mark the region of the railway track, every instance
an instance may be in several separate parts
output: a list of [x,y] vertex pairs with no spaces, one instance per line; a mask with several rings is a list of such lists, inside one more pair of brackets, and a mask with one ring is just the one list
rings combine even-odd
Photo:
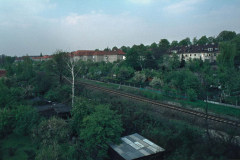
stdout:
[[240,127],[240,122],[231,120],[213,115],[206,114],[202,112],[197,111],[190,109],[185,108],[172,105],[168,104],[161,103],[144,97],[122,92],[110,89],[103,87],[101,87],[94,85],[82,82],[78,82],[78,83],[93,89],[101,90],[101,91],[117,95],[135,100],[159,106],[173,110],[185,113],[196,116],[202,118],[229,125],[237,127]]

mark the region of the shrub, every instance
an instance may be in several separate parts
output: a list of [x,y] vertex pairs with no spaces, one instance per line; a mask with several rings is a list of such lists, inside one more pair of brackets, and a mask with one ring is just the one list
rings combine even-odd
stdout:
[[146,79],[146,78],[145,74],[138,71],[136,72],[135,73],[135,74],[133,78],[133,80],[137,83],[143,83]]
[[190,89],[188,89],[187,92],[188,99],[191,101],[196,101],[197,99],[197,95],[195,91],[196,90]]
[[154,77],[152,81],[150,82],[150,86],[154,87],[155,88],[159,88],[163,86],[163,82],[160,78]]

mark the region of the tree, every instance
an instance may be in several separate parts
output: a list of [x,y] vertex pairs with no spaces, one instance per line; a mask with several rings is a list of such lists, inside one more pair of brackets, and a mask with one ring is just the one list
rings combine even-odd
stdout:
[[198,41],[197,44],[202,45],[207,45],[205,44],[209,43],[208,38],[206,36],[202,36]]
[[155,42],[151,44],[150,47],[152,50],[157,48],[158,46]]
[[133,78],[134,82],[138,83],[142,83],[145,82],[146,78],[146,75],[143,73],[138,71],[136,72],[135,73]]
[[69,127],[67,123],[62,119],[54,117],[53,117],[49,119],[41,122],[38,127],[33,133],[33,138],[35,138],[35,141],[39,142],[42,146],[54,145],[54,143],[64,143],[68,141],[69,134],[68,136],[69,131]]
[[59,86],[53,87],[46,93],[45,92],[44,98],[45,98],[51,101],[56,102],[63,102],[61,103],[68,101],[71,97],[70,98],[71,92],[71,86],[67,85],[63,85]]
[[71,111],[72,118],[71,121],[71,125],[74,131],[76,131],[79,135],[80,133],[83,119],[87,116],[94,111],[94,107],[89,100],[85,98],[79,98],[81,97],[77,98],[76,97],[76,101],[74,105],[74,106]]
[[168,49],[170,48],[170,44],[168,40],[166,39],[161,39],[158,45],[158,48],[154,48],[153,53],[154,59],[157,60],[161,60],[163,59],[163,55],[167,53]]
[[233,42],[236,46],[236,54],[234,59],[234,63],[235,67],[240,69],[240,34],[239,34],[232,40],[232,44]]
[[185,61],[183,53],[181,56],[180,68],[186,67],[185,66]]
[[23,62],[19,62],[16,69],[16,78],[20,81],[24,81],[23,83],[27,86],[31,85],[30,84],[30,82],[35,75],[34,67],[33,65],[33,61],[29,58],[31,57],[26,56],[26,58],[25,56]]
[[171,56],[169,62],[170,66],[169,67],[174,70],[175,69],[180,67],[180,63],[178,55],[174,53],[172,56],[172,58]]
[[188,37],[184,39],[179,42],[179,46],[186,46],[191,45],[191,42],[189,37]]
[[175,47],[178,46],[178,41],[174,40],[173,40],[171,44],[171,47]]
[[75,90],[75,79],[78,75],[81,69],[81,67],[80,69],[81,65],[77,64],[81,62],[79,61],[76,59],[75,59],[73,54],[71,54],[67,56],[69,57],[65,59],[65,62],[67,66],[67,70],[70,72],[71,76],[71,81],[69,78],[65,77],[71,84],[72,86],[72,92],[71,96],[72,102],[72,107],[74,106]]
[[197,95],[195,91],[196,90],[194,90],[190,88],[190,89],[187,90],[187,95],[189,100],[192,101],[196,101],[197,99]]
[[151,86],[155,88],[161,88],[163,85],[163,80],[162,80],[159,78],[158,77],[154,77],[150,83],[150,87]]
[[194,37],[193,40],[192,44],[195,45],[199,42],[198,41],[196,37]]
[[233,44],[229,42],[224,42],[220,44],[220,54],[217,58],[217,62],[223,67],[233,67],[234,65],[234,60],[236,53],[236,48],[235,44]]
[[10,100],[12,100],[10,94],[11,96],[10,92],[11,92],[10,90],[5,84],[3,80],[0,80],[0,108],[5,108],[7,104],[10,104],[8,103],[12,101]]
[[118,49],[115,45],[112,49],[112,51],[117,51]]
[[103,50],[107,52],[111,51],[111,49],[107,47],[108,48],[106,48]]
[[139,47],[135,45],[127,52],[126,57],[126,62],[128,65],[136,70],[140,70],[144,67],[142,65],[143,59],[143,55],[141,55],[141,53],[139,51]]
[[223,31],[220,33],[219,34],[217,37],[217,40],[218,42],[229,41],[235,38],[236,36],[236,32],[232,31]]
[[12,132],[15,127],[14,111],[6,108],[0,108],[0,137],[5,137],[3,136],[7,135]]
[[122,66],[121,66],[118,71],[117,74],[117,78],[120,80],[126,80],[130,79],[133,75],[134,73],[134,69],[132,67]]
[[69,157],[71,157],[73,153],[71,152],[72,148],[71,145],[67,144],[69,140],[69,127],[67,123],[63,120],[58,118],[53,117],[52,119],[42,121],[39,125],[37,129],[33,132],[33,137],[38,145],[39,144],[40,144],[40,148],[37,152],[36,159],[39,160],[46,160],[44,159],[54,160],[58,159],[60,160],[69,159]]
[[28,135],[30,134],[32,129],[36,126],[37,126],[38,122],[39,122],[40,118],[36,109],[30,106],[25,106],[21,105],[16,108],[16,112],[15,116],[16,120],[16,128],[15,126],[14,132],[21,135]]
[[96,111],[84,118],[82,124],[83,127],[80,134],[80,139],[83,140],[84,144],[84,150],[89,152],[89,156],[94,159],[102,159],[107,156],[108,143],[109,144],[119,142],[121,134],[123,130],[122,127],[122,123],[119,115],[117,115],[115,111],[110,110],[108,106],[104,105],[98,105],[100,106],[96,106],[95,110]]
[[215,37],[208,37],[208,42],[211,43],[217,43],[217,41]]
[[45,72],[41,72],[41,71],[37,73],[36,74],[36,75],[33,81],[34,81],[35,91],[36,92],[40,94],[40,95],[44,95],[51,87],[53,82],[52,77],[48,74],[50,73]]
[[53,70],[58,76],[59,78],[59,83],[62,84],[63,82],[63,78],[64,72],[66,68],[65,69],[66,63],[66,61],[65,60],[67,56],[67,53],[59,50],[58,51],[57,50],[53,56],[53,63],[50,63],[51,65],[49,69]]
[[128,53],[128,52],[130,49],[130,47],[123,46],[120,48],[123,52]]

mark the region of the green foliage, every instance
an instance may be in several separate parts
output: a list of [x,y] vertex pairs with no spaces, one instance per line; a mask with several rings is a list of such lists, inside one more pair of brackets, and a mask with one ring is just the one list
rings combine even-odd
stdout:
[[155,88],[161,88],[163,85],[163,80],[162,80],[159,78],[158,77],[154,77],[150,83],[150,87],[151,86]]
[[120,80],[126,80],[130,79],[133,75],[134,73],[134,69],[130,67],[125,66],[121,66],[123,67],[120,67],[117,73],[117,78]]
[[200,83],[197,77],[191,72],[187,70],[179,70],[181,71],[176,71],[170,72],[166,78],[165,79],[165,83],[172,87],[173,88],[175,88],[179,90],[183,93],[187,93],[185,92],[189,89],[192,89],[196,91],[199,89],[199,85]]
[[236,36],[236,32],[232,31],[223,31],[220,33],[219,34],[217,37],[217,40],[220,42],[225,41],[229,41],[235,38]]
[[171,44],[171,47],[175,47],[178,46],[178,41],[174,40],[173,40]]
[[14,130],[15,133],[21,135],[27,135],[31,134],[32,129],[36,127],[39,122],[40,118],[40,116],[38,114],[36,109],[31,106],[18,106],[16,109],[15,117],[16,119],[16,126]]
[[15,60],[15,57],[12,57],[4,55],[0,55],[0,68],[7,68],[12,65]]
[[184,39],[179,42],[179,46],[186,46],[191,45],[190,37],[189,39],[188,37]]
[[69,100],[70,96],[71,90],[70,86],[66,85],[61,85],[63,86],[57,86],[52,88],[46,93],[44,97],[47,99],[52,101],[63,102],[67,100]]
[[48,69],[58,75],[59,79],[59,83],[62,84],[63,82],[63,75],[66,69],[66,61],[67,53],[59,50],[60,51],[55,51],[57,52],[53,55],[53,59],[54,60],[50,61]]
[[196,90],[194,90],[190,88],[190,89],[187,90],[187,95],[189,100],[192,101],[196,101],[197,99],[197,95],[195,91]]
[[34,80],[34,86],[35,86],[34,90],[35,92],[41,94],[39,95],[43,95],[51,88],[53,81],[52,77],[47,73],[45,72],[38,72],[35,77]]
[[2,137],[12,132],[12,131],[15,127],[15,122],[14,111],[9,109],[3,108],[5,109],[0,109],[0,137]]
[[173,55],[169,60],[169,68],[173,70],[174,70],[180,67],[180,63],[179,58],[177,54],[173,54]]
[[35,75],[34,66],[33,67],[33,62],[29,57],[25,57],[23,62],[18,62],[16,68],[16,75],[17,79],[21,81],[25,81],[25,83],[29,83]]
[[205,44],[209,43],[208,38],[206,36],[202,36],[197,42],[197,44],[202,45],[207,45]]
[[0,80],[0,108],[4,108],[8,103],[9,105],[9,101],[10,103],[12,99],[11,98],[11,92],[9,88],[7,87],[3,81],[4,80]]
[[37,143],[38,141],[43,146],[47,146],[56,144],[60,144],[65,143],[68,141],[69,135],[68,136],[69,131],[69,127],[67,123],[63,120],[59,118],[53,117],[48,120],[45,120],[40,123],[38,127],[34,130],[33,135],[33,136]]
[[72,151],[72,147],[70,146],[55,144],[47,146],[41,148],[37,151],[36,160],[72,160],[77,159],[74,156],[74,152],[76,151]]
[[236,47],[235,45],[230,43],[231,42],[225,42],[220,44],[220,52],[221,52],[219,56],[218,55],[217,60],[220,66],[223,67],[233,67],[234,65],[234,60],[236,53]]
[[68,159],[66,160],[74,159],[74,152],[75,152],[72,146],[68,144],[69,140],[69,132],[70,134],[69,126],[64,120],[57,118],[53,117],[48,120],[44,120],[39,124],[38,128],[35,129],[33,133],[33,137],[36,143],[41,145],[37,152],[36,159],[39,160],[43,160],[47,159],[52,160],[58,159],[63,160]]
[[88,100],[87,99],[78,97],[78,98],[75,99],[74,107],[72,108],[71,113],[72,117],[71,121],[71,125],[74,131],[75,131],[79,134],[80,134],[83,118],[87,116],[94,111],[94,108],[92,103]]
[[121,134],[123,130],[122,127],[122,123],[119,116],[114,111],[110,110],[108,106],[104,105],[100,105],[95,107],[95,112],[87,116],[83,119],[82,125],[83,127],[80,134],[80,139],[84,141],[84,147],[90,154],[88,155],[95,159],[97,156],[99,160],[107,156],[108,143],[115,143],[119,141]]
[[143,73],[138,71],[136,72],[135,73],[133,78],[134,82],[138,83],[142,83],[145,82],[146,78],[146,75]]
[[[4,139],[0,139],[0,159],[5,160],[30,160],[35,159],[35,153],[37,149],[37,147],[32,141],[30,136],[26,136],[13,134],[8,134]],[[9,154],[9,150],[10,152],[14,151],[14,155],[10,156]]]

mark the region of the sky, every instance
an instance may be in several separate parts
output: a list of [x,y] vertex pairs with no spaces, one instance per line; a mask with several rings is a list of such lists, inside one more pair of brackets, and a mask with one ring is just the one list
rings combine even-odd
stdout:
[[158,43],[160,39],[167,38],[170,42],[173,40],[181,40],[187,37],[191,39],[195,37],[199,38],[204,35],[209,36],[217,36],[221,31],[226,30],[240,32],[240,0],[0,0],[0,55],[3,54],[11,56],[36,55],[49,55],[59,50],[67,51],[100,49],[125,46],[131,46],[135,44],[141,44],[148,45],[154,42]]

